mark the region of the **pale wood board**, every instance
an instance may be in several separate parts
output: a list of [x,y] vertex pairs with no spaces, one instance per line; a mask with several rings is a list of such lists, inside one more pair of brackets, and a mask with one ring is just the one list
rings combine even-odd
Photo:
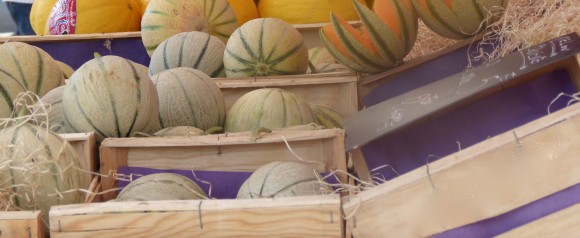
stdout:
[[[346,156],[344,148],[344,131],[340,129],[323,129],[325,130],[301,131],[275,131],[255,141],[250,140],[250,133],[238,133],[190,137],[108,138],[101,143],[101,174],[105,175],[102,179],[102,190],[106,191],[117,187],[117,182],[113,175],[117,174],[118,168],[128,166],[161,169],[169,169],[217,171],[243,171],[250,172],[265,164],[276,161],[300,161],[292,152],[304,160],[313,162],[313,166],[322,172],[328,172],[336,170],[346,171]],[[114,193],[107,193],[102,196],[105,201],[115,197]],[[346,181],[345,173],[338,173],[338,178],[342,181]],[[286,141],[292,150],[288,149]]]
[[322,195],[324,196],[265,199],[215,200],[154,201],[150,202],[115,202],[75,205],[57,206],[52,208],[50,212],[50,225],[51,237],[57,238],[72,237],[158,237],[343,237],[341,205],[340,195]]
[[[577,132],[580,128],[580,104],[576,104],[490,139],[429,164],[430,176],[427,176],[427,167],[422,167],[347,199],[344,205],[345,215],[355,214],[347,221],[355,237],[376,237],[377,234],[398,237],[418,236],[425,237],[501,214],[567,188],[580,182],[580,168],[577,157],[580,152],[580,136]],[[433,189],[429,177],[433,182],[435,189]]]
[[[96,159],[96,151],[97,153],[96,142],[94,132],[89,132],[85,133],[72,133],[58,134],[63,138],[74,148],[78,155],[82,158],[87,170],[91,172],[97,172],[98,163]],[[91,180],[95,175],[87,172],[87,179]]]
[[580,235],[580,203],[542,218],[497,236],[497,238],[511,238],[538,237],[549,238],[572,237],[576,237]]
[[296,94],[300,96],[310,103],[321,104],[328,106],[335,109],[344,116],[347,116],[358,111],[357,76],[351,73],[324,73],[322,74],[311,74],[297,75],[275,76],[255,78],[215,78],[214,80],[220,88],[223,93],[227,111],[241,96],[251,91],[262,88],[280,88]]
[[40,211],[13,211],[11,212],[0,212],[0,237],[19,237],[28,238],[26,237],[43,238],[44,236],[44,226],[42,220]]

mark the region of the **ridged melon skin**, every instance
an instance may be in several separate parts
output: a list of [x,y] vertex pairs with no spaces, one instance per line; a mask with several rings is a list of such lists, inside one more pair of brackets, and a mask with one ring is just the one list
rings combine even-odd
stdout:
[[74,73],[74,69],[72,67],[65,63],[60,61],[56,61],[62,73],[64,79],[69,79],[72,75]]
[[224,130],[227,132],[233,132],[252,131],[262,127],[270,129],[278,129],[291,126],[304,125],[316,122],[315,116],[307,102],[302,98],[294,94],[284,90],[276,88],[265,88],[251,91],[238,99],[230,108],[227,115]]
[[159,73],[164,70],[180,67],[187,67],[199,70],[213,78],[218,77],[225,77],[223,62],[223,57],[225,48],[225,44],[219,39],[204,32],[195,32],[187,32],[179,33],[162,42],[152,55],[149,67],[149,75],[154,75]]
[[403,0],[399,1],[391,0],[374,0],[373,11],[362,4],[355,2],[355,8],[363,24],[359,31],[350,25],[339,15],[331,14],[331,24],[320,29],[321,41],[331,54],[342,64],[358,72],[371,73],[377,73],[393,67],[402,62],[405,57],[411,50],[415,42],[418,31],[418,18],[415,12],[413,5],[410,0]]
[[435,0],[412,0],[417,12],[425,24],[432,30],[442,36],[453,39],[465,39],[471,37],[480,32],[486,29],[486,27],[500,19],[510,0],[487,0],[483,1],[451,0],[443,1]]
[[324,126],[326,128],[344,128],[344,117],[339,113],[335,110],[327,106],[323,105],[315,104],[311,104],[312,111],[313,111],[315,115],[317,120],[317,124]]
[[[35,109],[40,116],[36,119],[41,123],[43,123],[49,126],[50,130],[56,133],[67,133],[63,110],[63,106],[62,101],[63,95],[66,85],[62,85],[50,91],[42,97],[40,101],[35,104]],[[41,110],[47,110],[46,112]],[[43,115],[44,112],[47,115]]]
[[[82,172],[87,170],[86,166],[76,153],[73,147],[56,134],[44,128],[25,123],[0,130],[0,144],[1,150],[0,163],[10,165],[0,167],[0,186],[23,185],[21,186],[13,187],[12,191],[18,195],[13,198],[13,203],[24,210],[41,210],[45,219],[48,219],[48,212],[51,206],[81,203],[85,194],[75,190],[80,188],[87,189],[88,185],[87,176]],[[55,195],[57,191],[61,193],[62,197]],[[16,168],[25,168],[24,170]]]
[[153,76],[152,79],[158,93],[159,101],[159,119],[161,128],[180,126],[190,126],[205,130],[216,126],[223,127],[226,112],[223,94],[215,82],[208,76],[201,71],[190,68],[186,68],[180,67],[167,70]]
[[57,63],[50,55],[40,48],[25,43],[17,42],[8,42],[0,45],[0,118],[5,118],[10,117],[14,109],[13,102],[20,92],[30,91],[41,97],[53,89],[64,84],[64,79]]
[[316,175],[316,170],[307,164],[296,162],[279,161],[264,165],[257,169],[241,186],[237,195],[237,199],[268,198],[291,197],[298,196],[319,195],[328,191],[319,181]]
[[156,0],[149,3],[143,15],[141,23],[142,41],[150,57],[156,48],[166,39],[178,33],[183,32],[199,31],[206,32],[219,38],[224,42],[227,42],[230,35],[239,27],[235,13],[226,0]]
[[79,68],[72,76],[63,94],[63,110],[68,132],[84,132],[95,131],[97,142],[109,137],[128,137],[137,132],[150,133],[156,129],[152,123],[157,118],[159,111],[159,102],[155,86],[147,74],[147,67],[117,56],[103,56],[88,61]]
[[300,33],[291,25],[279,19],[271,18],[259,18],[247,22],[235,31],[231,36],[226,45],[226,50],[223,60],[227,77],[247,77],[260,76],[283,75],[304,74],[308,66],[308,50]]
[[157,173],[141,177],[133,181],[123,188],[117,197],[115,201],[150,201],[173,200],[188,200],[203,199],[207,198],[207,194],[194,182],[182,175],[171,173]]
[[317,65],[322,63],[326,63],[330,64],[337,63],[337,62],[333,55],[324,47],[315,47],[308,50],[310,64]]

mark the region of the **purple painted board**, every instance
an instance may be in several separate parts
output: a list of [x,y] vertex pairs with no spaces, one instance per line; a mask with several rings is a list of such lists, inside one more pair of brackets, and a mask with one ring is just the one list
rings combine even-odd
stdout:
[[150,61],[150,58],[146,51],[140,38],[116,38],[111,40],[110,52],[104,45],[106,40],[102,39],[94,40],[62,41],[52,41],[28,43],[42,49],[51,55],[55,59],[67,64],[76,70],[84,63],[94,58],[94,53],[97,52],[103,56],[108,55],[113,55],[120,56],[140,64],[148,66]]

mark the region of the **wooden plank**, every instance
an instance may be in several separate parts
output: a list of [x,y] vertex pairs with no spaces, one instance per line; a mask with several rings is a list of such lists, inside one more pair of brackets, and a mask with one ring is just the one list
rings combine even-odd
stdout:
[[310,103],[314,103],[326,105],[335,109],[339,112],[346,116],[358,111],[357,76],[351,73],[326,73],[322,74],[315,74],[276,76],[253,78],[218,78],[214,79],[222,91],[226,105],[227,111],[240,97],[249,92],[261,88],[281,88],[296,94],[304,98]]
[[554,69],[580,52],[580,36],[574,33],[551,40],[517,52],[486,64],[451,76],[397,96],[353,114],[345,119],[345,128],[347,132],[346,145],[347,150],[355,149],[381,137],[423,121],[436,114],[463,106],[506,88],[525,82]]
[[336,195],[326,195],[322,196],[266,199],[214,200],[199,200],[103,203],[60,206],[53,207],[50,212],[50,230],[52,238],[81,237],[176,237],[343,237],[340,203],[340,197]]
[[8,212],[0,212],[0,237],[24,237],[44,238],[44,225],[42,221],[41,212],[39,211],[14,211]]
[[376,234],[404,237],[415,236],[426,237],[478,221],[499,215],[574,185],[580,183],[580,168],[577,157],[580,152],[580,136],[577,132],[580,128],[580,103],[567,108],[485,141],[429,164],[429,176],[426,166],[417,169],[348,199],[343,206],[347,216],[352,215],[347,221],[355,237],[371,237]]
[[[85,164],[87,169],[91,172],[97,172],[98,163],[96,159],[96,141],[95,137],[94,132],[89,132],[85,133],[72,133],[58,134],[63,138],[68,141],[78,154],[83,160]],[[93,174],[87,173],[87,179],[90,181],[95,175]]]
[[42,42],[56,42],[90,40],[100,40],[113,39],[136,38],[141,38],[141,34],[140,30],[135,32],[128,32],[106,33],[85,34],[63,35],[53,35],[31,36],[20,36],[0,37],[0,42],[3,43],[7,41],[13,41],[29,43]]
[[[293,151],[304,160],[318,162],[316,168],[322,172],[328,172],[336,170],[346,171],[346,156],[344,152],[344,131],[339,129],[324,129],[326,130],[303,131],[275,131],[271,134],[267,134],[257,141],[251,141],[249,133],[238,133],[192,137],[107,138],[101,144],[101,173],[105,175],[102,179],[102,190],[106,191],[118,187],[113,175],[117,172],[119,167],[139,167],[161,169],[175,169],[217,171],[252,171],[265,164],[275,161],[297,161],[296,156],[287,148],[285,140]],[[109,200],[115,197],[115,193],[106,193],[103,198]],[[340,173],[339,179],[346,182],[346,176]]]
[[574,237],[580,235],[580,204],[575,205],[527,224],[500,235],[496,238],[506,238],[537,237],[551,238],[568,237]]

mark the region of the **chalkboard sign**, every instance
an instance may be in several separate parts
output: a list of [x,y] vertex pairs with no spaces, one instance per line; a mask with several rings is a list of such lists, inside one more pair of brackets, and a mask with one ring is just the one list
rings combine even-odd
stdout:
[[346,133],[345,146],[348,151],[356,148],[392,132],[403,128],[443,110],[454,107],[483,96],[494,90],[499,90],[509,83],[513,83],[533,73],[580,53],[580,37],[575,32],[532,47],[518,51],[505,57],[465,71],[395,97],[351,115],[345,119],[345,127]]

